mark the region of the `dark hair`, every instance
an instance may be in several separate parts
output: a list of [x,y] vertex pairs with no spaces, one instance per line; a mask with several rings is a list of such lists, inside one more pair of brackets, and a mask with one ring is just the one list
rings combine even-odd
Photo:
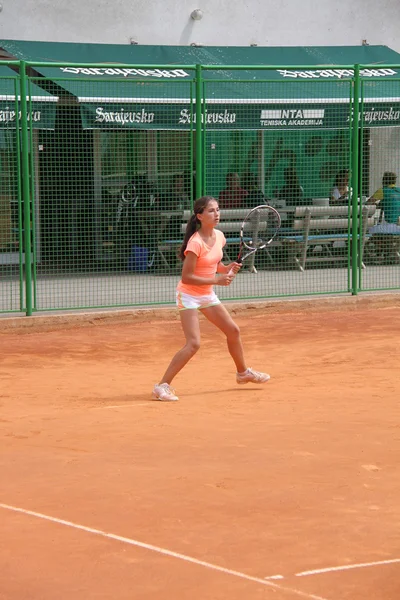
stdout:
[[195,201],[193,209],[193,213],[190,218],[187,224],[184,239],[181,247],[179,253],[179,258],[183,261],[185,258],[185,251],[190,238],[200,227],[201,225],[200,221],[197,219],[197,215],[203,213],[204,209],[206,208],[210,201],[216,201],[215,197],[209,196],[203,196]]
[[382,186],[385,187],[392,185],[395,185],[397,179],[397,175],[395,173],[391,172],[385,172],[383,176],[382,182]]
[[289,166],[285,168],[284,173],[285,182],[288,183],[293,183],[298,185],[299,184],[299,180],[298,175],[296,168],[292,166]]
[[231,182],[237,178],[240,180],[239,174],[236,172],[228,172],[226,176],[226,185],[228,186]]
[[336,186],[338,186],[341,181],[346,177],[348,178],[349,176],[349,170],[347,169],[342,169],[337,173],[334,184]]

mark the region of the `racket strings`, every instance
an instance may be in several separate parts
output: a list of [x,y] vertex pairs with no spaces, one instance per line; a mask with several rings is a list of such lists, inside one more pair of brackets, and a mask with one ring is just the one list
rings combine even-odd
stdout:
[[242,240],[244,245],[250,250],[260,249],[266,246],[276,234],[280,226],[280,214],[269,206],[262,207],[257,207],[251,211],[245,220],[242,227]]

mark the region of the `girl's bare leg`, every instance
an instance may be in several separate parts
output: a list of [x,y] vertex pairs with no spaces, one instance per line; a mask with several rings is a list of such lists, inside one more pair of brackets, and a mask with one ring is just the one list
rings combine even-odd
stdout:
[[202,309],[202,312],[207,319],[216,326],[226,335],[228,348],[229,352],[235,363],[237,372],[242,373],[247,370],[244,358],[242,342],[241,341],[239,328],[223,305],[218,305]]
[[184,347],[179,350],[172,359],[160,382],[170,384],[174,378],[190,360],[198,350],[200,346],[200,328],[197,310],[193,309],[180,311],[181,324],[186,340]]

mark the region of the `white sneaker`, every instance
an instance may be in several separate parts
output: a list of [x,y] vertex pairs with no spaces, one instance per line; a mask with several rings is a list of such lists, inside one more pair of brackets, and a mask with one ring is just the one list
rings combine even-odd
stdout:
[[259,384],[265,383],[270,379],[270,375],[268,374],[256,371],[249,367],[243,374],[237,373],[236,376],[236,380],[238,384],[245,384],[250,382]]
[[156,384],[153,389],[152,396],[153,399],[163,401],[177,401],[178,399],[173,388],[172,389],[168,383],[162,383],[160,384]]

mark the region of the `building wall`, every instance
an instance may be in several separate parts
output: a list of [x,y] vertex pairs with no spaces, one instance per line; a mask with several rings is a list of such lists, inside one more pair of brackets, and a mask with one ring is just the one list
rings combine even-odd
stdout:
[[[4,39],[109,43],[126,44],[132,39],[141,44],[170,45],[187,45],[194,43],[209,45],[245,46],[252,44],[276,46],[329,45],[359,45],[364,39],[370,44],[384,44],[400,52],[400,0],[335,0],[302,0],[282,0],[275,2],[264,0],[195,0],[70,0],[64,3],[57,0],[1,0],[0,25],[0,37]],[[196,7],[203,12],[202,20],[195,21],[189,16]]]
[[396,127],[385,127],[383,128],[371,129],[370,136],[370,163],[369,167],[370,171],[369,186],[370,193],[381,187],[383,172],[388,171],[399,173],[400,155],[400,128]]

